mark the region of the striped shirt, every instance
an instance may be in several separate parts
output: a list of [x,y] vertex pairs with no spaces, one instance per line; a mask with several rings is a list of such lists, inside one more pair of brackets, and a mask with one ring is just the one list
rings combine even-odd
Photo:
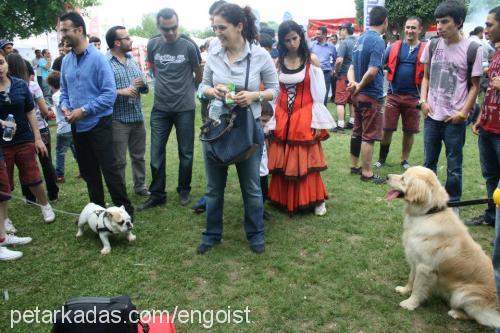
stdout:
[[[141,78],[146,83],[146,79],[136,63],[129,54],[126,54],[126,62],[125,64],[121,62],[113,55],[109,52],[106,56],[110,64],[114,74],[117,90],[126,88],[132,85],[135,78]],[[118,95],[113,107],[113,119],[125,123],[143,122],[144,118],[141,109],[141,105],[140,96],[135,98]],[[139,92],[143,94],[147,94],[149,90],[147,83],[145,86],[139,89]]]

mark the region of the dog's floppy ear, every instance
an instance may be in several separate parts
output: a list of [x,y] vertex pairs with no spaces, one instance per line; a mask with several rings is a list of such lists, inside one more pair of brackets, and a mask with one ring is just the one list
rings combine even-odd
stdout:
[[104,216],[111,220],[115,222],[120,220],[120,214],[117,212],[109,211],[111,210],[106,210],[104,214]]
[[428,199],[429,194],[428,185],[426,181],[417,177],[411,177],[408,182],[405,192],[405,199],[412,203],[420,204],[425,203]]

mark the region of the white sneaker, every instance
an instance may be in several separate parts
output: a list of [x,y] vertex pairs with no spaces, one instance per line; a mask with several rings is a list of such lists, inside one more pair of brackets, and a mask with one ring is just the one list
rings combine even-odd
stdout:
[[47,223],[52,223],[55,219],[55,214],[50,204],[48,202],[46,206],[41,206],[41,209],[44,220]]
[[4,261],[15,260],[21,258],[23,255],[23,253],[19,251],[13,251],[6,248],[0,246],[0,261]]
[[318,216],[324,216],[327,212],[326,206],[325,202],[323,202],[315,207],[315,215]]
[[32,240],[32,238],[30,237],[19,237],[14,235],[8,234],[7,234],[4,241],[2,242],[0,242],[0,246],[11,245],[22,245],[30,243]]
[[5,232],[8,234],[15,234],[17,231],[9,217],[4,220],[5,230]]

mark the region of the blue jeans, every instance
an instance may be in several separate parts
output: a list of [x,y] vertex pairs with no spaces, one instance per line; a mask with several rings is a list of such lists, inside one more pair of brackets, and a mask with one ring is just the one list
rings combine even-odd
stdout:
[[[497,292],[498,297],[500,297],[500,207],[496,206],[496,224],[495,222],[496,235],[495,242],[493,250],[493,259],[492,257],[496,284]],[[500,333],[500,328],[497,328],[495,332]],[[500,190],[500,181],[497,186]]]
[[150,119],[151,129],[151,164],[152,180],[149,189],[152,196],[157,199],[166,199],[166,145],[173,126],[175,126],[178,145],[179,165],[178,184],[177,193],[189,193],[191,189],[191,183],[193,162],[194,140],[194,123],[195,115],[194,110],[177,112],[167,112],[153,108]]
[[466,129],[466,124],[458,124],[446,123],[443,121],[437,121],[427,117],[424,122],[424,166],[432,170],[437,174],[437,166],[443,142],[444,142],[447,162],[447,175],[445,188],[450,198],[450,202],[455,202],[460,201],[462,190],[462,175],[463,153],[463,147],[465,143]]
[[[483,177],[486,182],[487,194],[488,198],[491,198],[496,187],[500,179],[500,134],[489,133],[481,129],[480,131],[478,143],[479,148],[481,169]],[[493,225],[495,221],[495,204],[491,202],[485,212],[485,221]]]
[[[248,159],[235,165],[237,170],[244,206],[244,227],[247,239],[251,245],[259,245],[264,244],[263,203],[260,179],[259,169],[262,153],[262,148],[260,148]],[[209,245],[220,243],[222,237],[223,225],[223,216],[224,194],[227,178],[228,166],[223,166],[215,164],[212,160],[206,158],[206,147],[207,143],[203,143],[207,181],[206,202],[206,229],[202,235],[202,243]]]
[[61,177],[59,176],[64,176],[65,172],[65,155],[68,148],[70,148],[76,160],[76,154],[71,132],[66,132],[68,133],[57,134],[56,145],[56,176]]

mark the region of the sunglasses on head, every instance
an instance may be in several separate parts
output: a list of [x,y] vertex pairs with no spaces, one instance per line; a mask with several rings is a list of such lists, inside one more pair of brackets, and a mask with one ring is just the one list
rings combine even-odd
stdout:
[[159,26],[160,30],[166,33],[170,32],[174,32],[178,29],[178,25],[174,25],[176,26],[169,27]]

